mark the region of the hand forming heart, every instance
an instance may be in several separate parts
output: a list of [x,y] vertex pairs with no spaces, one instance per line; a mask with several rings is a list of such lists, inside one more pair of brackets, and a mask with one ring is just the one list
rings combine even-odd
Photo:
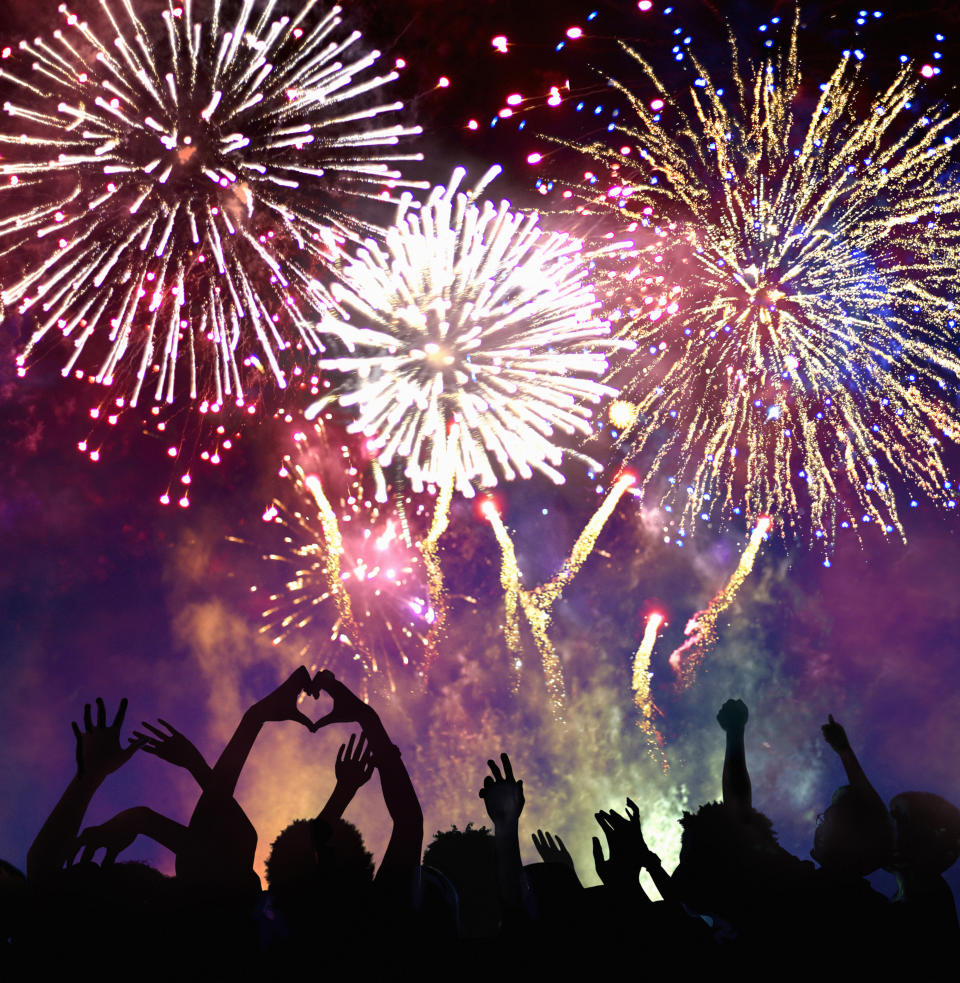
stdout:
[[[364,719],[375,714],[371,708],[353,693],[328,670],[321,670],[312,679],[307,669],[301,665],[281,686],[257,703],[260,716],[265,721],[293,720],[304,725],[313,733],[330,724],[344,722],[356,722],[362,724]],[[333,709],[314,722],[298,708],[298,701],[301,693],[309,694],[316,700],[325,691],[333,700]]]

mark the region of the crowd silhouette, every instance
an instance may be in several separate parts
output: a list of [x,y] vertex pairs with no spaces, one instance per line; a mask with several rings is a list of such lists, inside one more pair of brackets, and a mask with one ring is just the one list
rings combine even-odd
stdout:
[[[842,726],[831,716],[821,729],[847,777],[817,820],[809,859],[797,859],[779,844],[771,820],[755,807],[747,764],[747,705],[727,699],[715,719],[726,736],[721,798],[683,816],[679,865],[669,874],[643,838],[640,807],[628,797],[623,810],[597,811],[592,856],[601,885],[584,888],[563,838],[543,829],[530,834],[541,863],[522,864],[520,826],[526,794],[506,752],[491,761],[479,792],[492,827],[443,830],[423,849],[423,812],[400,749],[392,741],[377,712],[327,670],[313,676],[303,667],[247,710],[212,767],[186,736],[162,719],[122,738],[126,699],[110,721],[102,698],[84,708],[83,725],[74,723],[77,771],[28,850],[26,874],[0,861],[0,913],[6,958],[77,960],[85,954],[108,954],[131,970],[166,965],[189,977],[205,965],[220,973],[263,975],[280,967],[316,967],[347,974],[381,972],[425,976],[571,974],[582,963],[596,971],[665,969],[785,972],[810,960],[886,972],[900,959],[914,969],[924,960],[950,968],[960,935],[954,898],[942,874],[960,857],[960,810],[930,792],[903,792],[886,805],[865,774]],[[334,722],[356,728],[335,758],[335,785],[316,817],[297,819],[276,835],[267,861],[265,890],[253,868],[258,833],[233,795],[246,760],[265,724],[292,720],[314,732]],[[140,751],[187,770],[198,785],[198,800],[186,827],[145,806],[125,810],[103,824],[84,827],[84,814],[101,784]],[[358,829],[344,818],[354,797],[376,770],[392,826],[386,851],[376,868]],[[139,835],[151,838],[175,854],[175,877],[121,857]],[[298,709],[301,694],[332,697],[331,711],[314,723]],[[881,868],[895,873],[898,889],[893,899],[876,892],[866,877]],[[647,871],[662,900],[652,901],[641,887],[640,871]]]

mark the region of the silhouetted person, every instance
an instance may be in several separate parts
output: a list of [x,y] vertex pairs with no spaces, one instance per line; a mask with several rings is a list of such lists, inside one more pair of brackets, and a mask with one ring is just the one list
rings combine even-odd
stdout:
[[683,828],[679,865],[672,876],[670,890],[675,900],[710,918],[717,939],[737,939],[742,947],[773,948],[790,935],[799,907],[802,911],[804,886],[811,872],[811,865],[800,861],[779,845],[771,820],[753,807],[751,783],[746,763],[745,730],[750,713],[742,700],[727,700],[717,714],[717,722],[725,733],[726,746],[722,777],[723,802],[703,804],[695,814],[685,813],[680,822]]
[[955,950],[960,937],[956,907],[951,891],[942,875],[960,857],[960,810],[938,795],[922,792],[904,792],[892,798],[889,808],[896,830],[895,850],[891,867],[897,878],[898,888],[893,905],[897,926],[904,935],[908,945],[938,950],[949,948]]
[[487,826],[476,828],[471,822],[463,831],[454,826],[450,830],[438,831],[424,853],[424,868],[430,867],[440,871],[451,883],[457,894],[459,933],[464,938],[493,938],[499,934],[502,914],[497,872],[497,861],[493,834]]
[[[313,821],[299,820],[283,831],[274,843],[268,863],[268,882],[277,907],[287,920],[293,941],[317,930],[319,919],[332,920],[346,934],[359,932],[367,927],[356,920],[358,910],[375,920],[378,937],[408,933],[421,904],[420,883],[420,857],[423,833],[423,819],[420,805],[398,749],[390,739],[376,711],[354,694],[329,671],[323,670],[313,680],[311,693],[327,692],[333,699],[333,710],[310,727],[314,731],[333,723],[358,723],[364,740],[347,755],[345,747],[339,758],[350,766],[325,807]],[[356,842],[340,815],[361,783],[369,779],[371,762],[379,773],[384,802],[392,822],[391,837],[371,885],[372,865],[362,859],[362,841]],[[354,901],[363,908],[350,909]]]
[[491,774],[485,778],[479,794],[493,823],[497,878],[503,917],[502,930],[510,934],[524,931],[527,922],[536,916],[533,896],[523,868],[519,843],[519,818],[525,803],[522,780],[515,780],[509,756],[502,752],[503,774],[492,759],[487,761]]

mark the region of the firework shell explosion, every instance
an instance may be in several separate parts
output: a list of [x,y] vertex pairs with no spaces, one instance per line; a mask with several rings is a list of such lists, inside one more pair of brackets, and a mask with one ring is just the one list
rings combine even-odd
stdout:
[[[265,556],[286,572],[282,590],[269,595],[269,605],[263,613],[261,632],[269,635],[275,645],[287,640],[300,644],[301,658],[311,658],[321,634],[329,632],[330,644],[325,647],[324,660],[367,690],[380,680],[391,694],[396,692],[405,668],[411,666],[411,650],[422,643],[435,619],[419,567],[421,559],[411,540],[404,510],[398,503],[386,504],[364,496],[362,472],[351,464],[347,447],[341,448],[343,475],[327,484],[321,474],[332,469],[319,468],[317,473],[304,471],[309,462],[321,463],[317,455],[307,453],[306,443],[300,445],[300,464],[287,457],[280,472],[285,481],[284,490],[265,510],[261,518],[283,531],[276,551]],[[347,495],[337,492],[345,474],[348,482]]]
[[130,0],[100,3],[102,33],[63,5],[64,28],[2,52],[0,76],[9,96],[3,107],[19,130],[4,133],[0,181],[8,203],[0,220],[0,257],[15,259],[21,275],[4,283],[3,302],[36,320],[20,362],[22,374],[37,343],[55,331],[70,339],[73,349],[63,370],[114,388],[121,401],[135,406],[145,385],[163,403],[185,393],[216,410],[228,399],[244,405],[244,365],[253,365],[282,387],[287,383],[278,354],[295,343],[312,355],[320,348],[309,316],[329,300],[312,271],[333,265],[347,241],[368,235],[373,226],[353,214],[361,198],[388,198],[403,181],[395,163],[419,158],[389,149],[418,130],[392,122],[402,105],[377,101],[376,91],[397,76],[371,74],[379,52],[363,52],[359,32],[346,32],[339,9],[307,0],[293,16],[279,16],[274,0],[231,3],[229,18],[220,0],[167,7],[158,18],[140,20]]
[[328,315],[319,327],[348,347],[349,355],[321,360],[320,366],[348,374],[339,395],[341,405],[358,407],[353,428],[374,442],[382,466],[400,458],[416,491],[426,482],[442,483],[451,470],[456,488],[471,497],[474,481],[486,487],[497,483],[497,470],[508,480],[539,470],[558,482],[565,441],[591,433],[591,406],[615,392],[596,378],[606,372],[610,325],[598,315],[599,303],[589,282],[589,259],[578,239],[539,228],[538,216],[511,210],[509,202],[477,204],[476,198],[500,168],[494,167],[470,194],[457,191],[465,170],[457,168],[448,187],[436,187],[419,210],[403,206],[383,248],[369,240],[332,289],[341,316]]
[[777,57],[742,71],[736,42],[731,36],[733,91],[725,93],[693,55],[695,78],[686,95],[674,98],[641,53],[623,46],[644,74],[632,88],[608,79],[632,107],[633,120],[617,127],[617,149],[602,143],[572,145],[609,178],[579,185],[580,213],[612,216],[623,226],[639,225],[651,233],[650,269],[658,258],[678,276],[683,295],[649,307],[627,305],[617,331],[637,344],[636,354],[614,374],[633,404],[619,443],[625,458],[636,458],[682,528],[735,515],[776,516],[778,530],[832,543],[839,530],[871,523],[904,535],[897,499],[905,491],[953,509],[955,500],[943,454],[960,427],[952,396],[960,369],[952,297],[956,277],[960,189],[952,175],[954,113],[920,109],[916,69],[907,63],[885,89],[874,93],[861,79],[860,52],[848,52],[819,90],[801,75],[796,23]]

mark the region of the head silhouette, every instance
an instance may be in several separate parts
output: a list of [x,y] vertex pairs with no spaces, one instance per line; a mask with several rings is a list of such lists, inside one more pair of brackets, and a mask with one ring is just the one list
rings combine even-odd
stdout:
[[918,792],[905,792],[894,797],[888,806],[896,828],[896,851],[894,866],[899,869],[911,869],[923,874],[942,875],[960,856],[960,810],[945,799],[932,793]]
[[331,825],[322,820],[298,819],[282,831],[273,843],[266,864],[267,880],[274,905],[296,926],[302,919],[327,918],[339,911],[344,912],[365,895],[373,879],[372,855],[365,849],[361,833],[349,822],[339,819]]

